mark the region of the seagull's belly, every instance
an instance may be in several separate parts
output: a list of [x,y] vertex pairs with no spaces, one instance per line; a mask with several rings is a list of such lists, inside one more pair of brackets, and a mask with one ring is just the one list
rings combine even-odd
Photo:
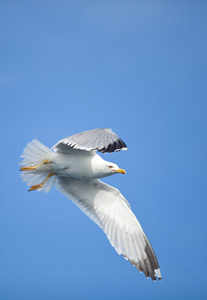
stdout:
[[89,175],[88,171],[82,168],[77,168],[79,169],[72,167],[66,167],[62,168],[61,166],[56,166],[54,170],[57,175],[65,177],[71,177],[81,179],[89,179],[96,178],[96,176],[93,176],[91,172]]
[[82,179],[93,179],[97,178],[97,175],[93,170],[90,158],[80,157],[82,156],[64,154],[58,153],[54,153],[54,156],[51,163],[52,163],[52,168],[55,173],[60,176],[66,177],[70,177]]

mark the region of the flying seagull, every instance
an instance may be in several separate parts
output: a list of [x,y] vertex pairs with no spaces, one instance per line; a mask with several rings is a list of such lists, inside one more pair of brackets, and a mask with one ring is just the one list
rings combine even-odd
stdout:
[[23,180],[30,186],[29,192],[35,190],[49,192],[53,185],[62,193],[69,198],[104,231],[111,244],[120,256],[120,254],[141,272],[143,271],[147,278],[151,277],[156,282],[156,278],[161,279],[161,274],[158,262],[155,254],[139,222],[131,210],[130,205],[119,190],[99,180],[101,178],[113,175],[118,173],[125,174],[126,172],[115,164],[102,159],[96,151],[104,153],[123,150],[127,150],[126,144],[110,129],[95,129],[73,135],[67,138],[61,140],[50,149],[35,139],[32,142],[28,143],[21,156],[23,160],[20,164],[25,166],[20,169]]

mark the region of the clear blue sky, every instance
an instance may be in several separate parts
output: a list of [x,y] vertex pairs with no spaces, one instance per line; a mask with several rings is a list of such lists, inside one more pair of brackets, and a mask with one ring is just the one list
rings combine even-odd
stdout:
[[[0,298],[6,300],[127,299],[202,299],[207,292],[206,282],[207,224],[207,167],[206,163],[207,137],[207,1],[91,1],[1,0],[0,5],[0,33],[1,179],[0,220]],[[34,192],[28,193],[26,185],[21,181],[18,165],[23,148],[35,137],[50,148],[60,139],[85,130],[103,127],[112,128],[128,145],[128,152],[104,155],[104,158],[114,162],[127,171],[127,175],[116,175],[104,181],[120,189],[130,203],[153,247],[160,263],[163,280],[155,283],[147,279],[115,252],[100,229],[64,196],[53,188],[49,194]]]

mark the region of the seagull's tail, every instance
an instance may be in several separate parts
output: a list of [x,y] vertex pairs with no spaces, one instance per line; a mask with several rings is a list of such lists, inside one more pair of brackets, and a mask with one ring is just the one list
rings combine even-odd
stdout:
[[[28,167],[36,166],[47,160],[50,161],[53,155],[54,154],[52,150],[51,150],[37,140],[35,139],[31,141],[33,142],[29,142],[25,148],[22,155],[21,156],[23,159],[21,163],[18,165],[24,165]],[[51,171],[51,170],[48,165],[50,164],[45,164],[33,170],[22,170],[21,175],[21,176],[28,186],[33,186],[41,183],[44,181]],[[56,176],[51,176],[46,182],[43,186],[42,188],[38,188],[38,192],[44,190],[45,192],[49,192],[55,182]]]

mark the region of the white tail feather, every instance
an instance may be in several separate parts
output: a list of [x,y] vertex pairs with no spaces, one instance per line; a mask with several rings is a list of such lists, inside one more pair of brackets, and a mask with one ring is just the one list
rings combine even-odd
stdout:
[[[23,159],[21,163],[18,165],[34,166],[39,164],[45,160],[50,160],[53,155],[53,151],[48,148],[37,140],[35,139],[31,141],[33,142],[29,142],[24,150],[22,155],[21,156]],[[44,165],[44,167],[42,166],[37,168],[37,169],[29,171],[22,171],[21,174],[22,179],[26,182],[28,186],[30,186],[42,183],[51,171],[47,166],[48,165]],[[38,191],[40,191],[44,190],[45,192],[49,192],[55,182],[56,176],[51,176],[47,181],[42,188],[38,189]]]

